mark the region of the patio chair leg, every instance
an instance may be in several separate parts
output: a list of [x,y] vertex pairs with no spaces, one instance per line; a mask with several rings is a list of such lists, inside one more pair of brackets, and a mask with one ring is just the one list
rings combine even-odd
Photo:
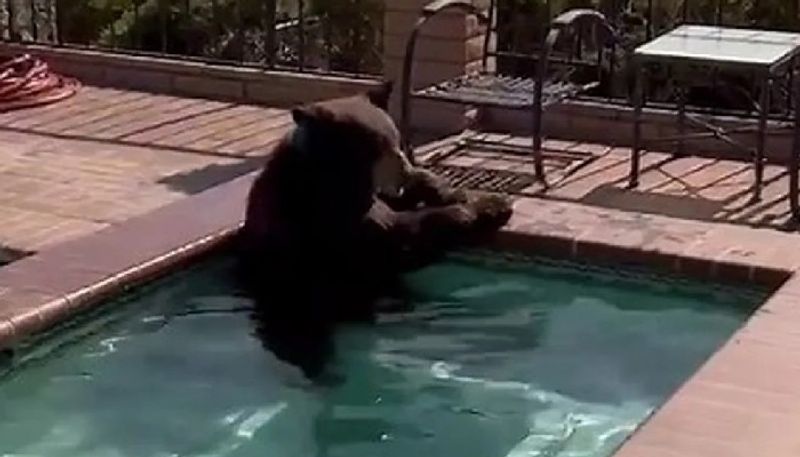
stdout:
[[678,88],[678,103],[677,110],[678,132],[679,137],[676,146],[675,154],[682,157],[685,153],[686,118],[686,86],[681,74],[677,80]]
[[763,184],[764,156],[767,122],[770,109],[770,104],[772,84],[772,77],[766,76],[763,80],[761,86],[761,93],[759,105],[759,119],[757,143],[754,160],[755,164],[755,184],[752,201],[757,202],[761,200],[761,193]]
[[401,95],[401,113],[400,126],[401,146],[409,161],[412,165],[416,165],[413,146],[411,138],[411,107],[410,94],[405,91]]
[[539,180],[547,189],[548,185],[544,170],[543,161],[542,144],[542,140],[540,132],[536,132],[538,133],[534,133],[533,140],[533,147],[534,169],[536,179]]
[[[795,74],[793,78],[793,89],[794,93],[793,97],[794,107],[794,132],[793,145],[789,165],[789,199],[792,218],[795,223],[800,222],[800,208],[798,202],[798,171],[800,159],[800,77]],[[797,71],[797,65],[794,64],[791,71]]]
[[543,93],[543,85],[544,87],[543,75],[544,71],[540,67],[535,84],[534,91],[534,96],[532,112],[533,129],[532,130],[532,150],[534,162],[534,170],[536,179],[542,183],[545,189],[549,187],[545,175],[543,160],[542,143],[542,117],[543,111],[542,107]]
[[633,95],[634,99],[633,124],[634,129],[633,136],[633,142],[631,152],[631,166],[628,187],[631,189],[638,187],[639,182],[641,145],[641,118],[644,101],[644,87],[643,74],[644,70],[641,68],[635,68],[634,94]]

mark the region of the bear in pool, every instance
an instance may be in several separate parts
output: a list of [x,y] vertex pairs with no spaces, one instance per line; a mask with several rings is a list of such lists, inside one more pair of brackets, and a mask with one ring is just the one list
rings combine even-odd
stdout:
[[336,322],[371,320],[388,297],[402,297],[401,273],[422,266],[455,247],[478,241],[502,227],[512,215],[509,201],[498,196],[457,191],[433,173],[412,166],[401,151],[399,132],[386,110],[392,86],[388,83],[369,93],[301,106],[292,110],[295,126],[272,152],[251,189],[240,239],[239,263],[246,292],[255,299],[256,330],[267,348],[283,359],[300,367],[309,376],[319,375],[330,352],[330,336]]

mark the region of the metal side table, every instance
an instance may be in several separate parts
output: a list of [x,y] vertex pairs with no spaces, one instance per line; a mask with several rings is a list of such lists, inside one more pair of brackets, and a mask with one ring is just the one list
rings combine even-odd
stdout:
[[[679,74],[686,74],[691,68],[703,68],[712,70],[727,69],[746,72],[756,75],[760,86],[760,101],[756,104],[758,113],[756,150],[742,144],[731,137],[731,132],[686,111],[686,89],[682,78],[678,77],[678,135],[671,138],[660,138],[655,141],[668,141],[677,143],[679,154],[683,151],[683,140],[690,138],[715,138],[753,155],[755,173],[754,200],[760,199],[763,180],[765,140],[770,109],[770,96],[774,82],[780,77],[789,75],[795,71],[800,53],[800,34],[794,33],[713,26],[683,25],[639,47],[634,52],[634,63],[636,70],[636,85],[634,95],[634,133],[629,184],[632,189],[638,185],[642,139],[642,112],[648,67],[653,64],[668,66]],[[794,142],[788,165],[790,177],[789,188],[789,198],[793,218],[800,221],[800,210],[798,206],[798,163],[800,151],[800,129],[796,115],[800,110],[800,77],[792,77],[794,112]],[[709,133],[686,135],[687,121]]]

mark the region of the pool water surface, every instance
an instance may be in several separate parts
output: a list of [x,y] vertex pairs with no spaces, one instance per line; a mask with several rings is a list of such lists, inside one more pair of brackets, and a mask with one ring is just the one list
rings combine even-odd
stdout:
[[233,293],[229,280],[230,259],[218,259],[162,280],[24,348],[0,372],[0,457],[169,457],[173,456],[424,457],[606,457],[741,325],[766,295],[765,291],[727,287],[541,260],[522,260],[466,253],[407,276],[415,310],[381,317],[377,325],[346,326],[337,333],[337,354],[332,364],[340,379],[337,383],[316,386],[264,349],[253,333],[249,300]]

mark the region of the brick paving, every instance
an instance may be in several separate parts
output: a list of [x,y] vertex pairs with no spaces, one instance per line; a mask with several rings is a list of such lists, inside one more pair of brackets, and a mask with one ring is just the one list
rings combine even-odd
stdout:
[[76,97],[58,104],[0,114],[0,245],[24,251],[33,251],[96,231],[111,224],[116,224],[250,171],[259,166],[261,157],[289,125],[290,119],[284,110],[85,86]]

